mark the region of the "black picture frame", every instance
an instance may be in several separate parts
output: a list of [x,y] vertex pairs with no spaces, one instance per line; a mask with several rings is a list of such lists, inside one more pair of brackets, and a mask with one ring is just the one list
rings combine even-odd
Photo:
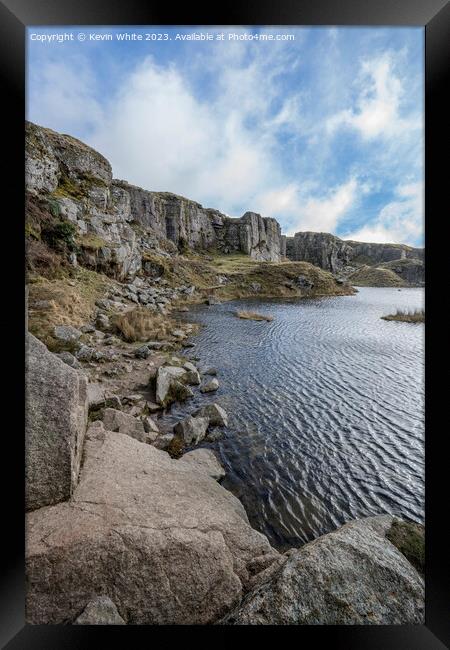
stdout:
[[[24,330],[23,286],[25,282],[23,258],[24,170],[25,70],[25,28],[30,25],[308,25],[423,26],[425,30],[425,156],[425,221],[427,266],[426,303],[427,312],[426,345],[426,620],[425,626],[302,626],[295,629],[296,643],[312,649],[317,644],[334,648],[374,650],[431,650],[450,647],[449,555],[443,490],[448,461],[442,447],[449,429],[438,422],[439,408],[445,409],[444,386],[434,380],[439,368],[447,369],[440,340],[435,331],[440,313],[433,309],[440,299],[439,284],[446,256],[439,218],[446,216],[444,206],[448,164],[445,160],[448,139],[445,135],[449,112],[447,103],[450,31],[450,7],[446,0],[312,0],[262,0],[258,3],[223,2],[205,10],[186,2],[175,12],[162,2],[108,0],[3,0],[0,4],[0,65],[2,69],[3,119],[2,186],[10,204],[1,226],[6,234],[2,258],[9,257],[3,299],[6,306],[0,322],[3,343],[3,368],[8,380],[3,395],[4,408],[13,413],[12,424],[3,428],[3,543],[0,594],[0,643],[9,650],[29,648],[88,648],[113,634],[118,640],[130,645],[149,632],[146,626],[119,628],[97,628],[78,626],[33,626],[25,624],[24,597],[25,592],[24,557],[24,447],[22,415],[24,411]],[[233,634],[242,634],[242,627],[202,628],[194,629],[203,636],[207,631],[218,632],[224,640]],[[172,632],[181,630],[163,628],[166,642],[172,639]],[[244,632],[258,634],[260,628],[245,628]]]

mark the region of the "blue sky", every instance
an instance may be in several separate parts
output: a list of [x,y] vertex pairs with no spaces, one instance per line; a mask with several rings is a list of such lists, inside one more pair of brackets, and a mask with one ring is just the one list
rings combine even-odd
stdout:
[[[28,28],[27,57],[27,118],[41,125],[75,136],[97,149],[111,161],[114,176],[148,189],[178,193],[237,217],[249,209],[278,219],[285,234],[305,230],[331,232],[345,238],[423,245],[424,35],[423,28],[291,28],[80,27]],[[212,41],[186,41],[175,36],[211,33]],[[140,34],[144,40],[118,41],[118,33]],[[147,34],[168,34],[168,40],[145,40]],[[91,40],[91,34],[112,35],[113,40]],[[272,40],[250,39],[255,35],[272,35]],[[276,35],[294,36],[293,40],[279,40]]]

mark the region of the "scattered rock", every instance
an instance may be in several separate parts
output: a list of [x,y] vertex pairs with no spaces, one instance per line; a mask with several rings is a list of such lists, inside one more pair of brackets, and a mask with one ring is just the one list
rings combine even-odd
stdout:
[[197,444],[205,438],[209,423],[208,418],[188,416],[174,425],[174,432],[179,436],[180,436],[186,445]]
[[63,342],[68,343],[75,342],[81,337],[82,333],[81,331],[69,325],[61,325],[54,328],[54,337]]
[[164,450],[164,451],[169,447],[173,440],[174,440],[175,436],[173,433],[165,433],[167,434],[163,434],[159,435],[153,443],[153,446],[160,450]]
[[126,413],[111,408],[107,408],[104,410],[103,421],[104,425],[107,430],[124,434],[129,436],[141,442],[149,443],[153,442],[153,438],[148,436],[146,432],[142,421]]
[[218,441],[223,437],[224,433],[221,431],[217,430],[213,430],[208,432],[205,438],[205,441],[210,443],[214,443]]
[[162,406],[158,404],[152,403],[154,402],[148,402],[147,400],[146,405],[146,407],[150,413],[154,413],[162,410]]
[[159,435],[159,429],[155,421],[149,416],[143,416],[142,420],[146,433],[152,433],[156,434],[154,438],[155,440],[157,435]]
[[134,355],[136,358],[140,358],[145,359],[149,357],[151,353],[150,348],[146,345],[144,345],[135,350]]
[[207,305],[215,305],[220,304],[220,300],[218,298],[214,297],[208,297],[205,302],[206,302]]
[[221,426],[228,427],[228,416],[226,412],[222,407],[215,403],[213,403],[202,407],[195,411],[193,415],[207,418],[211,426]]
[[94,326],[90,324],[86,324],[81,327],[80,330],[83,333],[92,333],[96,331]]
[[56,356],[62,360],[65,363],[71,367],[76,369],[80,369],[82,367],[74,355],[67,351],[62,351],[64,352],[57,353]]
[[106,392],[105,388],[102,384],[98,383],[89,383],[87,387],[87,393],[88,405],[89,409],[95,409],[101,406],[105,406],[106,396]]
[[182,378],[186,373],[186,369],[174,366],[162,366],[158,369],[156,381],[156,402],[164,406],[171,402],[169,401],[174,401],[175,397],[172,390],[175,380]]
[[200,385],[200,390],[203,394],[204,393],[216,391],[219,387],[219,383],[217,379],[213,378],[209,381],[203,382],[201,386]]
[[111,326],[109,318],[104,314],[99,314],[97,317],[96,322],[96,326],[101,330],[109,330]]
[[101,596],[88,603],[83,612],[74,622],[75,625],[126,625],[125,621],[120,615],[113,601],[109,597]]
[[204,375],[208,375],[213,376],[217,375],[217,369],[214,367],[209,367],[202,371],[203,376]]
[[27,332],[26,343],[26,430],[25,491],[26,509],[31,510],[69,499],[77,483],[87,419],[87,380],[83,374],[71,368],[56,356],[47,350],[46,346],[32,335]]
[[179,462],[186,463],[193,468],[199,471],[205,472],[212,478],[217,481],[225,477],[226,473],[214,453],[214,452],[209,449],[200,448],[187,453],[182,456]]

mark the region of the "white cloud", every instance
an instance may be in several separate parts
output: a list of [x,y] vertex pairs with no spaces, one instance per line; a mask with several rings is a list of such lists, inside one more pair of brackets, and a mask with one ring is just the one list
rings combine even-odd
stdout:
[[351,108],[340,111],[327,120],[326,126],[327,132],[332,133],[342,127],[354,128],[365,139],[370,139],[381,136],[398,136],[402,133],[421,126],[421,121],[416,118],[406,118],[401,115],[400,107],[404,91],[404,87],[401,78],[395,74],[393,56],[386,52],[383,56],[371,60],[367,60],[362,63],[359,77],[356,82],[359,92],[355,108]]
[[280,213],[284,215],[288,224],[287,229],[287,235],[303,230],[334,232],[339,222],[356,203],[359,197],[365,190],[365,186],[359,183],[356,178],[350,178],[348,181],[321,194],[315,184],[301,187],[294,183],[262,194],[259,198],[261,206],[266,206],[266,211],[275,216]]
[[396,200],[385,205],[380,211],[376,219],[367,225],[346,235],[345,238],[361,241],[380,243],[403,243],[413,245],[421,238],[423,231],[424,207],[424,195],[422,182],[397,186]]
[[27,86],[27,114],[33,106],[33,119],[38,123],[60,131],[67,132],[67,124],[75,132],[79,130],[90,130],[100,124],[103,118],[103,111],[100,104],[94,97],[95,87],[95,81],[87,64],[83,59],[70,62],[51,60],[38,68],[31,71]]

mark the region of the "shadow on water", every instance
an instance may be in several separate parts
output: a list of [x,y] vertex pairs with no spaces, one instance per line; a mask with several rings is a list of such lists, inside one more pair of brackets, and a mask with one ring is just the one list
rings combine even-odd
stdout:
[[[242,500],[253,526],[267,535],[274,546],[281,549],[300,545],[333,529],[352,518],[388,512],[417,521],[424,521],[424,325],[383,321],[380,317],[401,308],[421,308],[424,300],[423,289],[360,288],[358,295],[307,300],[243,300],[211,306],[196,306],[184,317],[204,324],[192,351],[203,366],[214,365],[219,372],[220,388],[216,394],[207,396],[199,394],[189,403],[175,407],[170,417],[175,421],[202,403],[218,401],[229,413],[229,427],[220,441],[209,445],[216,450],[227,472],[223,485]],[[255,310],[274,317],[273,322],[260,322],[235,318],[236,309]]]

